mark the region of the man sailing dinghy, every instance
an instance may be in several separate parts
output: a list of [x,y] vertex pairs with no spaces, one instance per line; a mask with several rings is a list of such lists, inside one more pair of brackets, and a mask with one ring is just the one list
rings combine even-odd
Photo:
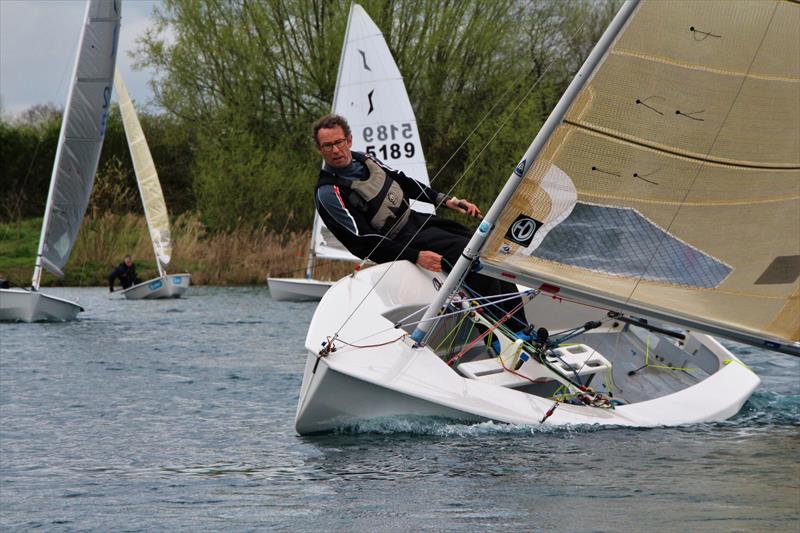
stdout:
[[171,259],[172,247],[172,240],[167,209],[154,162],[132,101],[119,71],[117,71],[114,82],[117,90],[121,114],[149,232],[158,270],[158,277],[125,288],[122,294],[128,299],[152,299],[177,298],[184,294],[190,285],[191,275],[187,273],[177,274],[169,274],[165,271]]
[[[354,147],[359,150],[364,150],[383,160],[396,170],[401,171],[425,184],[429,183],[426,165],[415,117],[402,76],[379,29],[360,5],[352,3],[349,13],[332,108],[333,113],[345,115],[351,122]],[[335,283],[312,278],[316,259],[358,262],[358,258],[351,254],[328,229],[315,211],[305,278],[287,278],[269,277],[267,281],[272,299],[292,301],[317,300]],[[433,205],[414,201],[412,208],[420,213],[433,213]]]
[[[370,267],[340,282],[320,301],[306,339],[307,358],[295,422],[298,433],[307,434],[384,417],[427,416],[536,425],[590,424],[649,427],[716,421],[735,415],[760,382],[756,375],[704,331],[781,352],[800,355],[800,68],[800,4],[780,1],[707,3],[630,0],[625,3],[528,149],[449,276],[444,280],[403,261]],[[517,337],[505,325],[506,317],[488,311],[485,299],[465,292],[460,280],[479,257],[484,272],[533,287],[524,294],[535,329]],[[499,356],[484,348],[486,335],[496,335],[502,344]],[[574,300],[584,311],[585,322],[563,308]]]

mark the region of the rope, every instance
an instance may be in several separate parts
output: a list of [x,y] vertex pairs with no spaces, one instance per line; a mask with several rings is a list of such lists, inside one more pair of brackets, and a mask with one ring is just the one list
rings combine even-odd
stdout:
[[482,333],[471,342],[458,354],[450,359],[446,364],[450,365],[461,358],[465,353],[498,327],[510,318],[518,310],[524,306],[524,302],[520,302],[514,309],[502,317],[484,332]]
[[694,369],[687,367],[677,367],[665,365],[653,365],[649,364],[650,339],[650,335],[648,335],[646,341],[646,349],[645,364],[642,366],[634,370],[628,372],[628,376],[632,376],[640,371],[647,368],[655,368],[669,370],[680,371],[684,371],[688,373]]
[[326,341],[323,345],[323,349],[319,353],[320,357],[325,357],[330,353],[336,351],[335,341],[338,341],[346,345],[356,348],[373,348],[388,345],[401,340],[408,335],[404,333],[404,334],[392,340],[381,343],[372,344],[370,345],[359,345],[348,342],[336,336],[330,337],[326,337]]

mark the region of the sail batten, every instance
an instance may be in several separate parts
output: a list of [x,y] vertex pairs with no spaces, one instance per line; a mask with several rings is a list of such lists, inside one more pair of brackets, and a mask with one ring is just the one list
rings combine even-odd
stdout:
[[630,138],[624,137],[591,125],[565,120],[564,124],[583,130],[590,133],[610,138],[619,142],[628,143],[658,152],[694,160],[705,163],[710,163],[734,167],[768,170],[788,170],[793,171],[800,170],[800,164],[796,163],[776,164],[765,164],[746,161],[717,159],[708,157],[703,154],[693,153],[679,150],[673,147],[664,146]]
[[780,1],[666,2],[642,0],[535,160],[526,164],[522,183],[504,209],[481,257],[493,275],[540,281],[576,295],[623,310],[664,318],[750,343],[800,354],[800,133],[800,5]]

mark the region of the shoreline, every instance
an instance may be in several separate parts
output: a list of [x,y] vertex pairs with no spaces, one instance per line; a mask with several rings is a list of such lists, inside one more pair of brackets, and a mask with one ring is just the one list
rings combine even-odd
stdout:
[[[192,273],[193,285],[224,286],[265,286],[267,277],[302,277],[306,266],[310,235],[309,229],[279,233],[260,228],[238,228],[230,232],[210,234],[195,214],[182,214],[172,221],[173,248],[168,270],[175,273]],[[107,275],[128,254],[133,256],[139,279],[155,278],[158,273],[144,215],[138,214],[107,214],[85,218],[62,279],[45,272],[40,287],[107,287]],[[0,224],[0,271],[13,286],[24,287],[30,282],[35,261],[41,223],[41,217]],[[339,279],[353,271],[352,263],[320,259],[315,266],[314,277],[318,279]]]

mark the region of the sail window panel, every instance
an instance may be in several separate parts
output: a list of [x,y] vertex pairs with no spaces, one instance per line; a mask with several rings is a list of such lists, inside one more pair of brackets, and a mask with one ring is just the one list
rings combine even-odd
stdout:
[[756,282],[756,284],[778,284],[793,283],[800,278],[800,255],[795,255],[791,256],[781,256],[776,258],[766,269]]
[[687,245],[646,219],[637,210],[578,203],[567,218],[550,232],[541,245],[533,252],[533,256],[615,276],[632,277],[672,284],[708,288],[717,287],[732,270],[727,265]]
[[80,56],[77,73],[79,83],[84,80],[104,80],[111,86],[116,56],[116,45],[112,51],[106,44],[112,42],[116,32],[119,32],[118,21],[97,21],[87,27],[84,43],[80,51]]
[[[800,339],[797,328],[798,294],[786,299],[766,297],[754,298],[749,294],[730,291],[700,290],[691,287],[671,286],[645,281],[640,282],[627,278],[600,275],[594,272],[547,261],[537,260],[535,269],[531,270],[531,259],[514,256],[491,255],[483,259],[489,271],[520,273],[521,279],[533,271],[532,279],[560,287],[569,287],[584,294],[602,298],[621,307],[630,307],[664,313],[674,317],[683,317],[696,323],[712,324],[729,330],[743,332],[760,337],[771,337],[796,341]],[[530,282],[531,286],[536,287],[535,282]]]

